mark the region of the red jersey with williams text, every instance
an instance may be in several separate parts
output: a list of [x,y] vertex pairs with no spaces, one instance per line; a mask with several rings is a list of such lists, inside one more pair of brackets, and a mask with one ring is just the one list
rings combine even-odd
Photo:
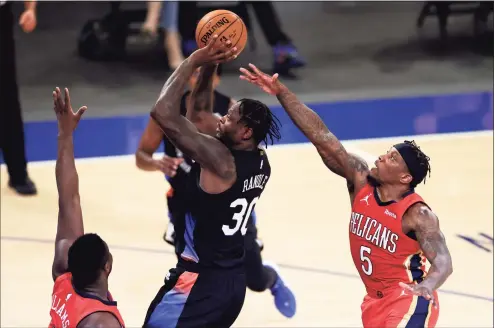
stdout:
[[108,297],[110,301],[100,299],[96,296],[75,290],[72,284],[72,277],[71,273],[65,273],[57,278],[53,287],[52,298],[50,313],[51,319],[49,328],[70,328],[77,327],[81,320],[96,312],[110,312],[120,323],[121,327],[125,327],[124,322],[117,308],[117,303],[113,301],[110,292]]

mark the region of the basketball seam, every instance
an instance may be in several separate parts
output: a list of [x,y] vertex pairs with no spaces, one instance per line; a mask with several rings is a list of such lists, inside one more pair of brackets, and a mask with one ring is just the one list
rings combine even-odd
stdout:
[[[242,27],[242,29],[240,34],[238,40],[234,46],[235,48],[236,46],[239,42],[240,41],[243,34],[245,25],[243,21],[242,24],[243,22]],[[235,21],[232,23],[233,24]],[[247,43],[247,40],[246,41]]]
[[[239,16],[234,13],[237,17],[232,23],[227,26],[227,27],[222,33],[227,29],[239,19]],[[226,15],[225,14],[225,13],[217,15],[216,15],[211,18],[210,19],[208,22],[212,20],[217,17]],[[204,24],[204,25],[200,30],[199,35],[201,35],[201,33],[206,26],[208,24]],[[197,37],[196,35],[196,42],[199,43]],[[219,36],[220,37],[221,33]]]
[[230,26],[234,24],[238,19],[239,21],[239,16],[237,19],[232,22],[228,27],[227,25],[227,29],[226,27],[223,32],[218,35],[218,40],[222,34],[226,31],[227,31]]

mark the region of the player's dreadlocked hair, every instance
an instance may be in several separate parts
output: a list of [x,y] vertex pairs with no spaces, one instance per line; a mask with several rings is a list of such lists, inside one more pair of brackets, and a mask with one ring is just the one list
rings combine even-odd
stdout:
[[240,105],[239,106],[240,120],[253,130],[253,137],[257,145],[263,141],[268,147],[268,143],[273,144],[274,140],[280,140],[281,136],[280,131],[280,122],[277,118],[266,105],[259,101],[251,99],[244,99],[239,100]]
[[72,275],[72,281],[76,289],[83,290],[91,284],[95,283],[109,258],[109,253],[105,243],[97,234],[89,233],[77,238],[68,250],[68,270]]
[[[416,187],[422,181],[426,184],[426,176],[430,177],[431,173],[430,158],[425,154],[415,142],[414,140],[410,141],[405,140],[404,143],[406,145],[411,149],[416,156],[414,166],[417,166],[414,170],[413,179],[411,183],[412,188]],[[408,164],[409,167],[412,164]]]

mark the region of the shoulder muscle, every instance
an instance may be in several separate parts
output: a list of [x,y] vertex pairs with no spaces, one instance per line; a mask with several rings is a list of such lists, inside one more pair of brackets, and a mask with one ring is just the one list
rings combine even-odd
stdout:
[[440,229],[438,217],[436,216],[428,206],[423,203],[416,203],[409,208],[405,214],[404,217],[408,225],[415,234],[422,251],[431,263],[439,253],[448,253],[448,252],[445,242],[445,238]]
[[367,177],[369,173],[369,168],[367,162],[361,157],[353,153],[349,153],[349,164],[354,170],[354,177],[353,181],[347,180],[347,186],[348,190],[352,197],[367,183]]

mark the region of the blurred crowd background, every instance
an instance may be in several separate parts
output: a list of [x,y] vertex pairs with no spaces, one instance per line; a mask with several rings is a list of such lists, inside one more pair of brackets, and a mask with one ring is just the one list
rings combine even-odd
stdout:
[[292,89],[304,99],[327,101],[349,97],[355,98],[392,92],[438,92],[451,89],[485,89],[493,86],[493,2],[441,1],[435,2],[299,2],[233,1],[141,2],[22,2],[0,1],[1,120],[3,160],[9,165],[9,182],[19,193],[35,193],[35,185],[29,180],[26,168],[23,121],[52,119],[50,92],[56,86],[70,87],[78,103],[90,105],[88,115],[107,116],[147,113],[170,72],[195,49],[194,32],[198,21],[206,13],[215,9],[227,9],[235,12],[245,21],[249,31],[248,46],[239,59],[223,68],[221,90],[234,98],[255,94],[257,90],[237,82],[239,66],[252,62],[265,70],[279,73]]

